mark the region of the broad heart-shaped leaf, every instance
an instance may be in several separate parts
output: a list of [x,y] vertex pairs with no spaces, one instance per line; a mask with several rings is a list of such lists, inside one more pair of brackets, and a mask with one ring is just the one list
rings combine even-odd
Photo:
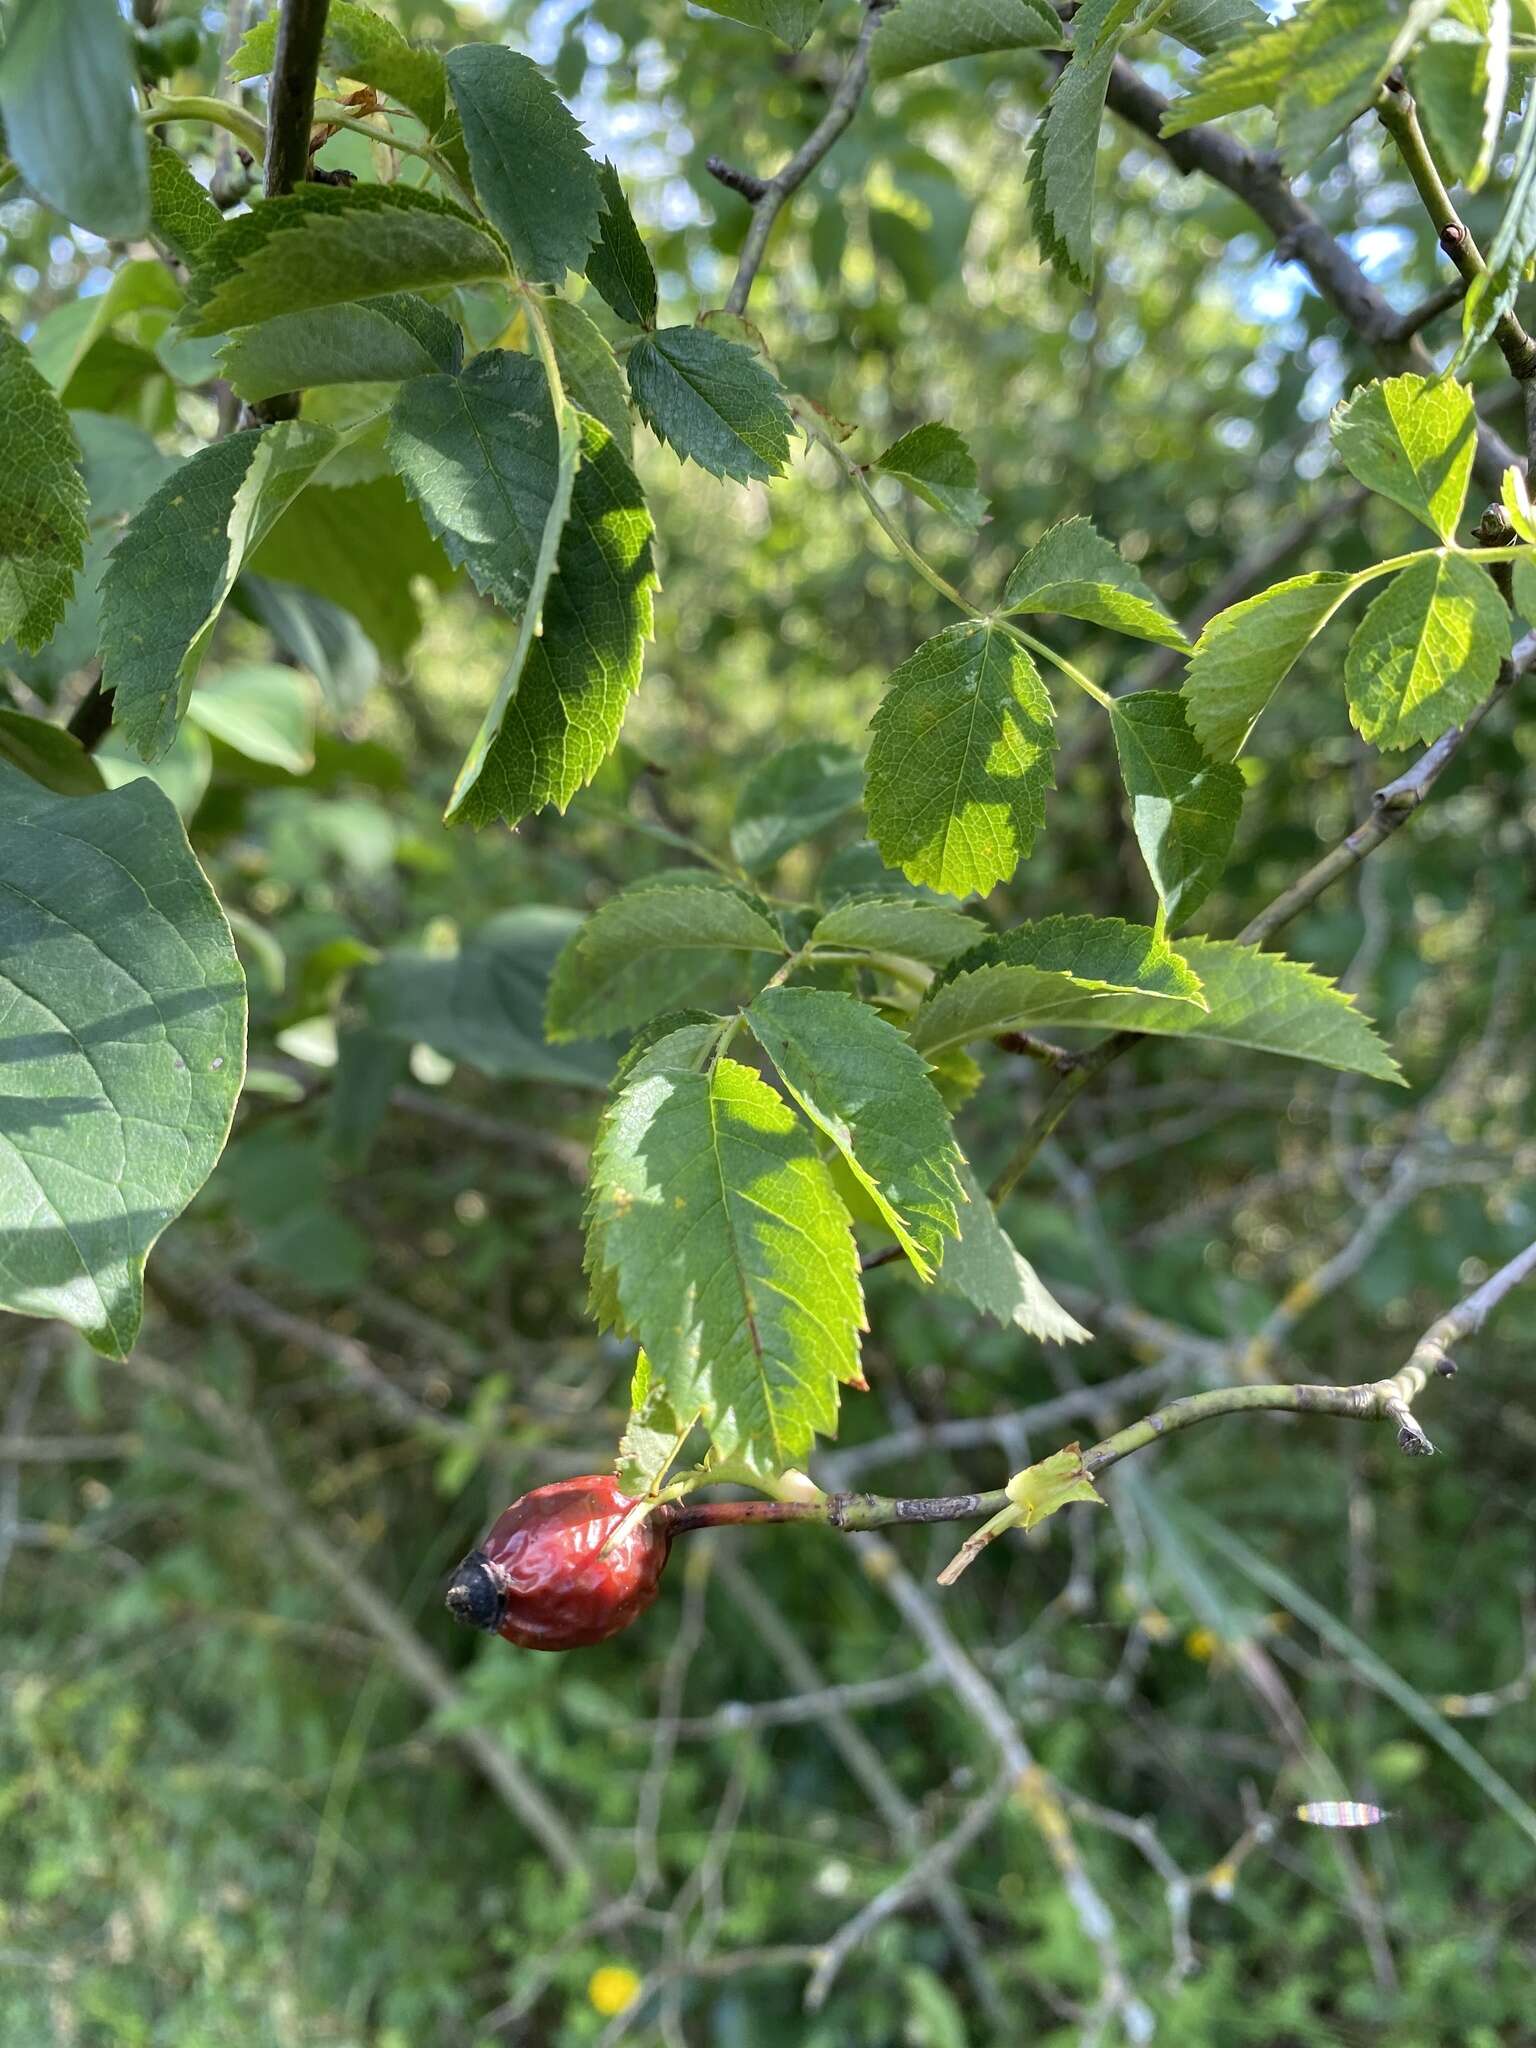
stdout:
[[1050,528],[1015,567],[1005,588],[1004,607],[1007,611],[1062,614],[1102,624],[1120,632],[1181,650],[1189,647],[1186,638],[1133,567],[1124,561],[1112,544],[1101,536],[1085,516],[1075,516]]
[[1094,189],[1098,141],[1109,78],[1120,40],[1119,31],[1098,43],[1099,33],[1114,10],[1115,0],[1086,0],[1072,21],[1072,56],[1057,80],[1046,108],[1035,124],[1028,151],[1029,202],[1032,226],[1043,256],[1082,290],[1091,289],[1094,271]]
[[675,326],[645,335],[629,352],[628,371],[631,392],[643,420],[684,460],[691,460],[714,475],[739,481],[770,480],[782,472],[794,427],[772,375],[747,348],[703,327]]
[[626,459],[632,461],[633,426],[627,385],[613,350],[599,328],[581,308],[554,293],[545,299],[543,309],[566,394],[577,409],[591,415],[606,427]]
[[959,1208],[959,1241],[949,1246],[938,1277],[940,1287],[961,1297],[1005,1327],[1015,1327],[1045,1343],[1088,1341],[1090,1334],[1055,1299],[1009,1237],[968,1162],[962,1159],[958,1170],[962,1191],[967,1198]]
[[878,458],[872,467],[897,477],[926,502],[966,526],[978,527],[986,517],[988,499],[978,487],[978,469],[965,439],[952,427],[936,422],[920,426],[899,439]]
[[1406,374],[1360,387],[1336,408],[1330,421],[1330,436],[1344,464],[1359,482],[1403,507],[1446,542],[1452,542],[1464,506],[1475,451],[1476,419],[1471,393],[1448,376],[1434,381]]
[[1044,794],[1053,785],[1054,711],[1030,655],[997,625],[975,621],[952,626],[926,642],[893,675],[875,719],[867,767],[866,807],[871,831],[884,859],[912,879],[956,896],[985,892],[1012,875],[1044,824]]
[[1133,828],[1169,925],[1191,917],[1208,895],[1227,862],[1241,809],[1245,781],[1236,766],[1212,763],[1189,728],[1185,700],[1179,692],[1151,690],[1115,698],[1110,713],[1123,781],[1129,798]]
[[798,742],[772,755],[748,777],[738,798],[731,830],[732,851],[745,870],[760,873],[772,868],[790,849],[817,835],[859,806],[863,788],[863,764],[853,752],[837,743],[811,740]]
[[148,152],[134,104],[135,77],[126,25],[115,0],[18,0],[8,13],[0,56],[0,114],[6,150],[37,197],[79,226],[105,237],[126,238],[142,234],[149,223]]
[[1131,995],[1152,1010],[1166,1006],[1199,1015],[1205,1002],[1198,973],[1155,931],[1114,918],[1055,915],[987,939],[946,965],[912,1023],[911,1042],[931,1060],[947,1048],[1036,1024],[1072,1021],[1085,1011],[1095,1017],[1110,995]]
[[225,1144],[244,1069],[245,990],[230,932],[169,801],[146,780],[93,796],[57,797],[5,766],[0,768],[0,983],[4,991],[4,1043],[0,1062],[0,1301],[7,1309],[66,1320],[109,1356],[126,1356],[139,1330],[145,1257],[161,1232],[199,1190]]
[[300,192],[260,202],[249,213],[225,221],[218,235],[208,240],[190,271],[182,326],[190,335],[213,335],[285,314],[436,286],[505,277],[506,252],[468,213],[431,193],[399,184],[337,188],[308,184]]
[[620,893],[591,916],[563,951],[552,976],[546,1015],[547,1035],[553,1040],[602,1036],[699,999],[694,984],[709,980],[725,955],[782,957],[789,951],[778,931],[747,894],[711,877],[685,872],[662,884],[652,880]]
[[[563,449],[544,368],[533,356],[494,349],[476,356],[460,374],[417,376],[402,386],[390,415],[388,458],[452,561],[467,568],[477,587],[513,612],[521,610],[552,568],[554,549],[569,505],[577,450],[573,433]],[[540,559],[547,546],[549,560],[540,577]]]
[[552,86],[528,57],[495,44],[470,44],[447,52],[445,62],[451,92],[459,113],[476,192],[488,218],[504,239],[521,275],[559,284],[567,269],[582,270],[598,236],[603,202],[596,166],[587,153],[584,135]]
[[156,139],[150,139],[149,158],[150,231],[182,264],[190,266],[210,239],[222,228],[224,215],[175,150]]
[[699,0],[699,4],[707,11],[767,32],[794,50],[802,49],[815,27],[821,10],[821,0]]
[[1386,750],[1434,740],[1468,715],[1495,684],[1500,662],[1510,652],[1510,614],[1490,576],[1482,566],[1450,554],[1420,561],[1401,571],[1366,610],[1352,638],[1344,666],[1351,720],[1366,740]]
[[984,939],[987,929],[976,920],[945,905],[908,898],[873,897],[841,904],[824,914],[813,929],[810,942],[813,948],[851,949],[908,960],[937,969]]
[[244,562],[337,444],[332,430],[302,421],[286,421],[265,430],[246,430],[206,447],[173,472],[128,524],[114,549],[102,582],[101,658],[103,687],[114,694],[114,722],[146,762],[159,758],[171,744],[218,615]]
[[442,956],[401,949],[388,952],[360,976],[360,995],[370,1027],[406,1045],[422,1041],[446,1057],[468,1064],[493,1077],[599,1090],[606,1087],[613,1068],[612,1054],[604,1047],[554,1047],[544,1041],[543,1013],[550,976],[560,951],[581,927],[577,914],[553,907],[527,906],[502,913],[470,934],[458,954]]
[[751,1069],[721,1058],[709,1072],[655,1071],[623,1089],[605,1120],[593,1155],[588,1254],[596,1306],[612,1311],[639,1340],[670,1403],[680,1415],[700,1411],[717,1450],[770,1474],[805,1459],[816,1434],[835,1430],[839,1383],[859,1383],[859,1334],[864,1322],[856,1252],[847,1214],[806,1127],[778,1094]]
[[1182,685],[1190,726],[1205,752],[1215,761],[1231,761],[1241,751],[1260,715],[1302,652],[1356,587],[1354,579],[1341,572],[1323,571],[1288,579],[1223,611],[1206,624],[1197,643]]
[[[1333,982],[1300,962],[1234,942],[1190,937],[1179,941],[1183,964],[1199,978],[1206,1008],[1118,993],[1097,996],[1082,990],[1047,1013],[1057,1028],[1077,1026],[1219,1042],[1305,1060],[1395,1083],[1402,1078],[1395,1061],[1369,1021]],[[913,1040],[932,1057],[929,1034],[915,1028]],[[929,1003],[935,1006],[948,996],[948,989],[939,989]],[[1032,1012],[1046,1022],[1047,1012]]]
[[456,374],[463,360],[463,339],[457,324],[444,312],[414,294],[396,294],[357,303],[282,315],[241,331],[219,354],[220,369],[235,392],[252,405],[277,393],[335,384],[398,382],[437,373]]
[[956,1169],[958,1154],[947,1111],[922,1060],[898,1031],[858,998],[833,991],[782,987],[762,990],[746,1013],[746,1020],[792,1097],[845,1161],[922,1279],[929,1280],[959,1228],[957,1207],[963,1199]]
[[635,473],[605,426],[585,414],[571,414],[580,437],[580,459],[563,527],[548,527],[559,547],[533,630],[538,581],[523,616],[509,666],[456,783],[446,815],[480,825],[499,817],[513,826],[531,811],[552,803],[563,811],[577,791],[592,780],[615,746],[628,702],[641,681],[644,647],[652,631],[654,527]]
[[586,272],[590,281],[620,319],[645,329],[654,326],[658,303],[657,282],[653,265],[636,226],[616,170],[611,161],[604,160],[598,172],[603,208],[599,226],[599,240],[587,259]]
[[85,552],[87,496],[80,469],[80,451],[67,414],[22,342],[0,324],[0,644],[11,639],[28,652],[42,648],[63,620]]
[[318,687],[314,678],[290,666],[277,663],[254,663],[223,669],[217,676],[201,682],[188,699],[187,714],[192,722],[245,757],[302,776],[314,766]]
[[1044,0],[903,0],[882,19],[873,47],[870,71],[875,78],[891,78],[952,58],[1020,48],[1061,48],[1065,39],[1060,20]]

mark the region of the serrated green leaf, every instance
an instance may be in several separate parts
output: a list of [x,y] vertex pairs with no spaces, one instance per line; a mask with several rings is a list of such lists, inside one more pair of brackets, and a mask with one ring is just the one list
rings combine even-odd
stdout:
[[522,276],[559,285],[567,269],[582,270],[599,233],[603,200],[596,166],[587,153],[585,136],[555,90],[529,58],[496,44],[469,44],[448,52],[444,63],[461,122],[476,192],[489,219],[504,239]]
[[928,423],[899,438],[872,466],[901,480],[927,503],[966,526],[978,527],[987,515],[987,497],[978,487],[978,470],[965,439],[954,429],[941,423]]
[[[563,450],[544,369],[535,357],[494,349],[476,356],[459,375],[423,375],[403,384],[390,414],[388,457],[452,562],[467,569],[477,587],[514,613],[522,610],[553,568],[553,554],[570,502],[577,451],[573,436]],[[540,575],[541,555],[548,552],[548,563]]]
[[1474,710],[1496,681],[1500,662],[1510,651],[1510,614],[1490,576],[1483,567],[1454,555],[1429,558],[1400,571],[1366,610],[1351,641],[1344,667],[1351,720],[1364,738],[1381,748],[1392,749],[1434,740]]
[[149,148],[150,233],[185,265],[190,266],[210,239],[222,228],[224,218],[219,208],[174,149],[152,137]]
[[1054,1343],[1088,1341],[1091,1335],[1053,1297],[1030,1264],[1016,1248],[966,1160],[959,1164],[960,1187],[968,1199],[959,1208],[959,1240],[948,1247],[937,1280],[941,1288],[962,1298],[1006,1328],[1017,1328],[1040,1341]]
[[262,201],[247,214],[228,219],[200,251],[189,275],[182,326],[189,335],[215,335],[282,315],[430,287],[505,277],[507,257],[496,241],[463,210],[423,190],[398,184],[336,188],[309,184],[293,194]]
[[[1310,1061],[1386,1081],[1401,1082],[1399,1069],[1367,1017],[1355,1007],[1354,999],[1305,964],[1234,942],[1188,937],[1178,943],[1182,964],[1199,979],[1206,1008],[1115,992],[1096,997],[1084,990],[1046,1012],[1031,1012],[1059,1028],[1076,1026],[1218,1042]],[[913,1030],[914,1042],[932,1055],[921,1031]]]
[[286,511],[253,555],[250,566],[259,574],[298,585],[339,605],[367,623],[369,636],[386,655],[402,660],[421,630],[421,613],[411,586],[420,577],[442,589],[453,582],[455,572],[398,480],[390,476],[344,485],[324,484],[305,491]]
[[1470,282],[1463,307],[1463,335],[1457,361],[1467,361],[1492,335],[1502,317],[1513,308],[1536,254],[1536,92],[1529,89],[1502,217],[1488,249],[1485,266]]
[[1158,13],[1155,25],[1158,30],[1201,55],[1211,55],[1226,47],[1266,18],[1255,0],[1174,0]]
[[632,443],[633,434],[627,385],[611,346],[591,318],[571,301],[552,294],[545,300],[543,309],[566,394],[577,408],[602,422],[628,462],[633,460]]
[[183,1210],[208,1176],[226,1140],[244,1068],[245,990],[229,930],[168,800],[147,782],[91,796],[60,797],[0,767],[0,953],[8,1052],[0,1071],[0,1302],[10,1310],[69,1321],[109,1356],[126,1356],[140,1328],[144,1259],[166,1225]]
[[499,914],[470,934],[457,953],[445,956],[394,948],[359,976],[358,989],[370,1028],[402,1044],[425,1043],[445,1057],[467,1063],[491,1077],[600,1090],[606,1086],[614,1065],[607,1048],[549,1046],[544,1037],[543,1012],[555,960],[581,927],[577,914],[552,907],[526,906]]
[[1501,503],[1516,534],[1528,542],[1536,542],[1536,509],[1533,505],[1524,471],[1519,465],[1512,465],[1505,471],[1501,481]]
[[1453,541],[1465,502],[1475,451],[1477,422],[1471,393],[1449,377],[1433,380],[1406,375],[1361,386],[1334,410],[1329,433],[1341,459],[1358,481],[1403,507],[1445,542]]
[[841,1155],[922,1279],[929,1280],[959,1228],[957,1206],[964,1200],[956,1170],[958,1154],[948,1114],[923,1061],[896,1029],[856,997],[831,991],[782,987],[761,991],[745,1016],[790,1094]]
[[233,389],[252,405],[277,393],[339,384],[394,383],[442,372],[452,377],[463,361],[463,339],[457,324],[439,309],[412,294],[396,294],[357,303],[281,315],[240,331],[219,354],[220,368]]
[[0,707],[0,763],[16,770],[44,788],[61,795],[76,796],[98,793],[105,786],[94,758],[66,728],[6,707]]
[[851,750],[835,743],[807,740],[778,751],[751,773],[738,796],[731,832],[732,849],[742,868],[761,874],[774,866],[788,851],[830,827],[859,806],[863,790],[863,764]]
[[599,1302],[616,1306],[624,1326],[637,1336],[670,1403],[678,1413],[701,1412],[716,1450],[772,1474],[805,1459],[816,1435],[836,1428],[839,1383],[858,1382],[863,1309],[856,1254],[848,1218],[807,1130],[781,1097],[750,1069],[721,1058],[709,1073],[654,1072],[625,1088],[606,1117],[593,1157],[588,1256]]
[[186,714],[200,728],[250,760],[274,766],[294,775],[304,775],[314,766],[318,687],[312,676],[279,663],[252,663],[224,669],[192,690]]
[[657,281],[651,259],[639,234],[615,167],[606,159],[597,169],[603,208],[599,224],[599,240],[588,257],[585,270],[589,280],[619,318],[641,328],[654,327],[658,304]]
[[615,1085],[626,1085],[656,1072],[684,1070],[703,1071],[720,1045],[728,1020],[712,1012],[690,1008],[658,1016],[637,1031],[619,1061]]
[[1185,700],[1178,692],[1152,690],[1115,698],[1110,713],[1123,782],[1129,797],[1133,829],[1170,926],[1192,916],[1211,891],[1227,862],[1241,809],[1245,781],[1238,768],[1212,763],[1189,728]]
[[911,1042],[930,1059],[949,1047],[995,1036],[1005,1031],[1099,1015],[1111,996],[1129,996],[1151,1011],[1166,1006],[1201,1014],[1205,1000],[1197,971],[1156,931],[1115,918],[1056,915],[986,939],[945,966],[910,1025]]
[[1187,639],[1134,568],[1123,560],[1112,543],[1099,534],[1087,517],[1075,516],[1050,528],[1013,569],[1004,592],[1004,608],[1010,612],[1054,613],[1088,620],[1136,637],[1184,651],[1188,646]]
[[1030,656],[1001,627],[969,621],[946,629],[925,643],[893,674],[875,719],[867,769],[866,807],[872,833],[884,859],[911,878],[956,896],[985,892],[1012,875],[1044,824],[1044,793],[1053,786],[1054,713],[1048,693]]
[[599,420],[576,414],[581,451],[567,516],[557,532],[558,554],[539,606],[537,635],[531,629],[539,582],[525,610],[511,661],[455,785],[446,815],[480,826],[498,817],[514,825],[530,812],[551,803],[563,811],[577,791],[591,782],[617,742],[627,704],[641,681],[644,647],[652,632],[654,527],[639,484],[622,451]]
[[1042,254],[1066,277],[1084,291],[1092,287],[1095,263],[1093,226],[1095,175],[1099,134],[1109,78],[1120,40],[1119,33],[1093,47],[1114,0],[1085,0],[1072,21],[1072,52],[1031,135],[1027,160],[1031,224]]
[[964,913],[943,905],[910,898],[870,898],[843,903],[822,916],[810,934],[812,947],[864,950],[939,968],[986,937],[986,927]]
[[76,224],[104,237],[127,238],[144,233],[151,217],[146,139],[136,117],[132,56],[126,24],[114,0],[16,0],[8,14],[0,57],[0,112],[6,150],[37,197]]
[[1182,687],[1189,723],[1205,752],[1215,761],[1231,761],[1242,750],[1257,720],[1302,652],[1356,587],[1353,577],[1326,570],[1288,579],[1221,612],[1206,624],[1196,645]]
[[698,4],[709,12],[769,33],[792,49],[800,50],[808,40],[819,17],[821,0],[698,0]]
[[114,548],[102,581],[101,651],[103,688],[114,694],[114,722],[146,762],[157,759],[171,745],[216,621],[242,566],[336,446],[332,431],[304,421],[286,421],[265,430],[245,430],[201,450],[172,474],[135,515]]
[[[374,86],[416,115],[430,136],[437,136],[444,127],[447,110],[447,86],[443,60],[435,52],[411,45],[390,21],[354,0],[329,0],[321,58],[326,71]],[[274,12],[248,32],[233,55],[229,76],[239,81],[268,74],[274,62],[278,15]]]
[[706,877],[652,881],[622,892],[595,912],[561,954],[551,982],[546,1021],[551,1040],[605,1035],[644,1022],[664,1009],[675,1009],[694,993],[686,983],[704,978],[724,954],[782,956],[789,951],[777,929],[745,893]]
[[1334,138],[1371,104],[1381,83],[1446,8],[1446,0],[1309,0],[1290,17],[1274,25],[1259,18],[1247,33],[1228,42],[1200,74],[1192,93],[1176,101],[1163,118],[1162,133],[1171,137],[1197,123],[1255,106],[1271,106],[1277,113],[1282,161],[1292,174],[1305,170]]
[[0,323],[0,643],[10,639],[29,652],[43,647],[63,619],[85,554],[87,495],[80,469],[80,451],[67,413],[21,341]]
[[883,19],[872,47],[871,72],[877,80],[900,76],[925,66],[955,58],[1021,48],[1061,48],[1066,40],[1061,22],[1044,0],[904,0]]
[[647,425],[685,461],[692,460],[716,477],[768,481],[782,472],[794,427],[774,378],[750,350],[705,328],[676,326],[645,335],[630,351],[628,361],[629,384],[636,406]]

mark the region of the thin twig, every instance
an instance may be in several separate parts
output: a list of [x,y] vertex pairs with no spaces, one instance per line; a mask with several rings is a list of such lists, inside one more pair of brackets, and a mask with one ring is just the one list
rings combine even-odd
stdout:
[[709,169],[720,181],[751,198],[753,211],[734,280],[725,301],[724,310],[738,317],[744,313],[774,225],[785,202],[803,184],[850,124],[867,85],[872,41],[883,16],[895,0],[864,0],[865,13],[855,49],[822,119],[791,158],[775,174],[764,181],[711,159]]

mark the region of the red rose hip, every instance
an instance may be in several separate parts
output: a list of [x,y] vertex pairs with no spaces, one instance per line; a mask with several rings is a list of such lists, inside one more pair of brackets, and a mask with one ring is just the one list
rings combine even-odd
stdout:
[[608,1474],[570,1478],[532,1490],[508,1507],[495,1522],[483,1544],[464,1559],[448,1585],[445,1602],[456,1619],[527,1648],[558,1651],[597,1644],[623,1629],[654,1601],[672,1537],[664,1508],[638,1521],[603,1555],[603,1548],[635,1503]]

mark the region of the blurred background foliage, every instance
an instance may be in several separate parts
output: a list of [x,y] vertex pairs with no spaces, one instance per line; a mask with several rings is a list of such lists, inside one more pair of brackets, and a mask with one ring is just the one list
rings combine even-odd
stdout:
[[[580,1264],[583,1163],[610,1054],[540,1044],[539,984],[574,913],[726,836],[741,782],[779,746],[808,738],[860,747],[884,677],[944,616],[816,457],[771,490],[720,485],[639,437],[662,541],[657,637],[618,759],[568,815],[477,835],[441,825],[442,801],[507,649],[508,627],[448,578],[404,498],[365,465],[304,527],[274,536],[219,647],[251,717],[189,727],[161,774],[234,921],[253,987],[252,1083],[214,1180],[151,1264],[152,1319],[133,1368],[14,1320],[4,1333],[0,2039],[8,2048],[419,2047],[521,2042],[804,2043],[804,2048],[1094,2040],[1102,1968],[1022,1801],[1010,1799],[952,1869],[953,1911],[919,1897],[851,1955],[819,2012],[803,2009],[807,1957],[992,1782],[994,1745],[891,1597],[889,1567],[820,1530],[697,1538],[644,1626],[594,1652],[548,1660],[454,1633],[438,1603],[443,1572],[527,1484],[611,1461],[630,1361],[589,1327]],[[1403,1461],[1386,1431],[1287,1419],[1223,1421],[1115,1475],[1112,1514],[1080,1510],[989,1551],[941,1610],[1037,1758],[1080,1798],[1078,1848],[1113,1914],[1125,1969],[1170,2041],[1485,2047],[1531,2038],[1536,1851],[1475,1778],[1373,1681],[1366,1645],[1517,1789],[1533,1786],[1531,1296],[1524,1297],[1423,1404],[1441,1458]],[[1148,1407],[1147,1386],[1096,1402],[1074,1390],[1140,1372],[1177,1391],[1279,1314],[1285,1376],[1353,1380],[1395,1370],[1426,1323],[1533,1235],[1533,721],[1506,708],[1466,748],[1421,818],[1297,923],[1286,950],[1348,980],[1394,1042],[1410,1092],[1199,1048],[1145,1045],[1083,1099],[1009,1208],[1018,1241],[1098,1335],[1069,1357],[999,1331],[891,1270],[871,1283],[870,1394],[843,1407],[861,1482],[912,1493],[995,1485],[1013,1465]],[[1236,201],[1106,125],[1094,301],[1053,280],[1029,240],[1022,158],[1048,60],[1024,54],[954,63],[881,86],[782,220],[751,310],[786,382],[865,431],[860,452],[942,417],[977,450],[992,517],[977,540],[914,508],[931,559],[984,592],[1049,520],[1087,512],[1184,617],[1245,559],[1348,569],[1408,543],[1406,516],[1350,491],[1328,457],[1327,411],[1369,368],[1340,324]],[[423,40],[508,39],[545,63],[633,194],[675,320],[722,299],[747,216],[705,158],[772,168],[818,118],[858,19],[842,0],[801,55],[678,0],[396,1],[393,17]],[[153,293],[84,331],[125,256],[12,197],[1,205],[0,313],[66,349],[102,533],[214,426],[222,400],[204,345],[173,341]],[[1235,857],[1200,923],[1230,932],[1360,815],[1380,770],[1350,733],[1327,635],[1264,721]],[[1064,909],[1149,916],[1103,720],[1070,699],[1050,831],[988,912],[1001,924]],[[1362,123],[1308,179],[1311,201],[1404,310],[1443,280],[1412,191]],[[3,660],[19,708],[66,707],[88,681],[90,592],[52,648]],[[996,1163],[1041,1088],[1037,1069],[992,1055],[963,1130],[978,1164]],[[1393,1823],[1354,1844],[1254,1817],[1343,1792],[1391,1807]],[[1060,621],[1060,645],[1109,688],[1170,674],[1121,640]],[[173,88],[214,91],[224,13],[172,0],[159,19],[196,30]],[[780,885],[803,892],[823,859],[872,863],[854,815],[784,862]],[[1023,1415],[959,1449],[875,1448],[893,1430]],[[1171,1973],[1169,1870],[1191,1875],[1195,1971]],[[954,1547],[944,1531],[892,1541],[920,1585]],[[239,180],[205,130],[174,134],[203,179]],[[508,1779],[537,1788],[563,1850],[534,1836]],[[1305,1589],[1348,1633],[1293,1613],[1275,1585]],[[1289,1292],[1341,1249],[1343,1272],[1311,1302]],[[1504,401],[1495,362],[1476,365],[1491,417]],[[341,136],[319,161],[344,167],[371,145]],[[1281,1574],[1257,1583],[1225,1528]],[[1144,67],[1167,90],[1176,58],[1156,44]],[[1501,173],[1471,208],[1498,216]]]

